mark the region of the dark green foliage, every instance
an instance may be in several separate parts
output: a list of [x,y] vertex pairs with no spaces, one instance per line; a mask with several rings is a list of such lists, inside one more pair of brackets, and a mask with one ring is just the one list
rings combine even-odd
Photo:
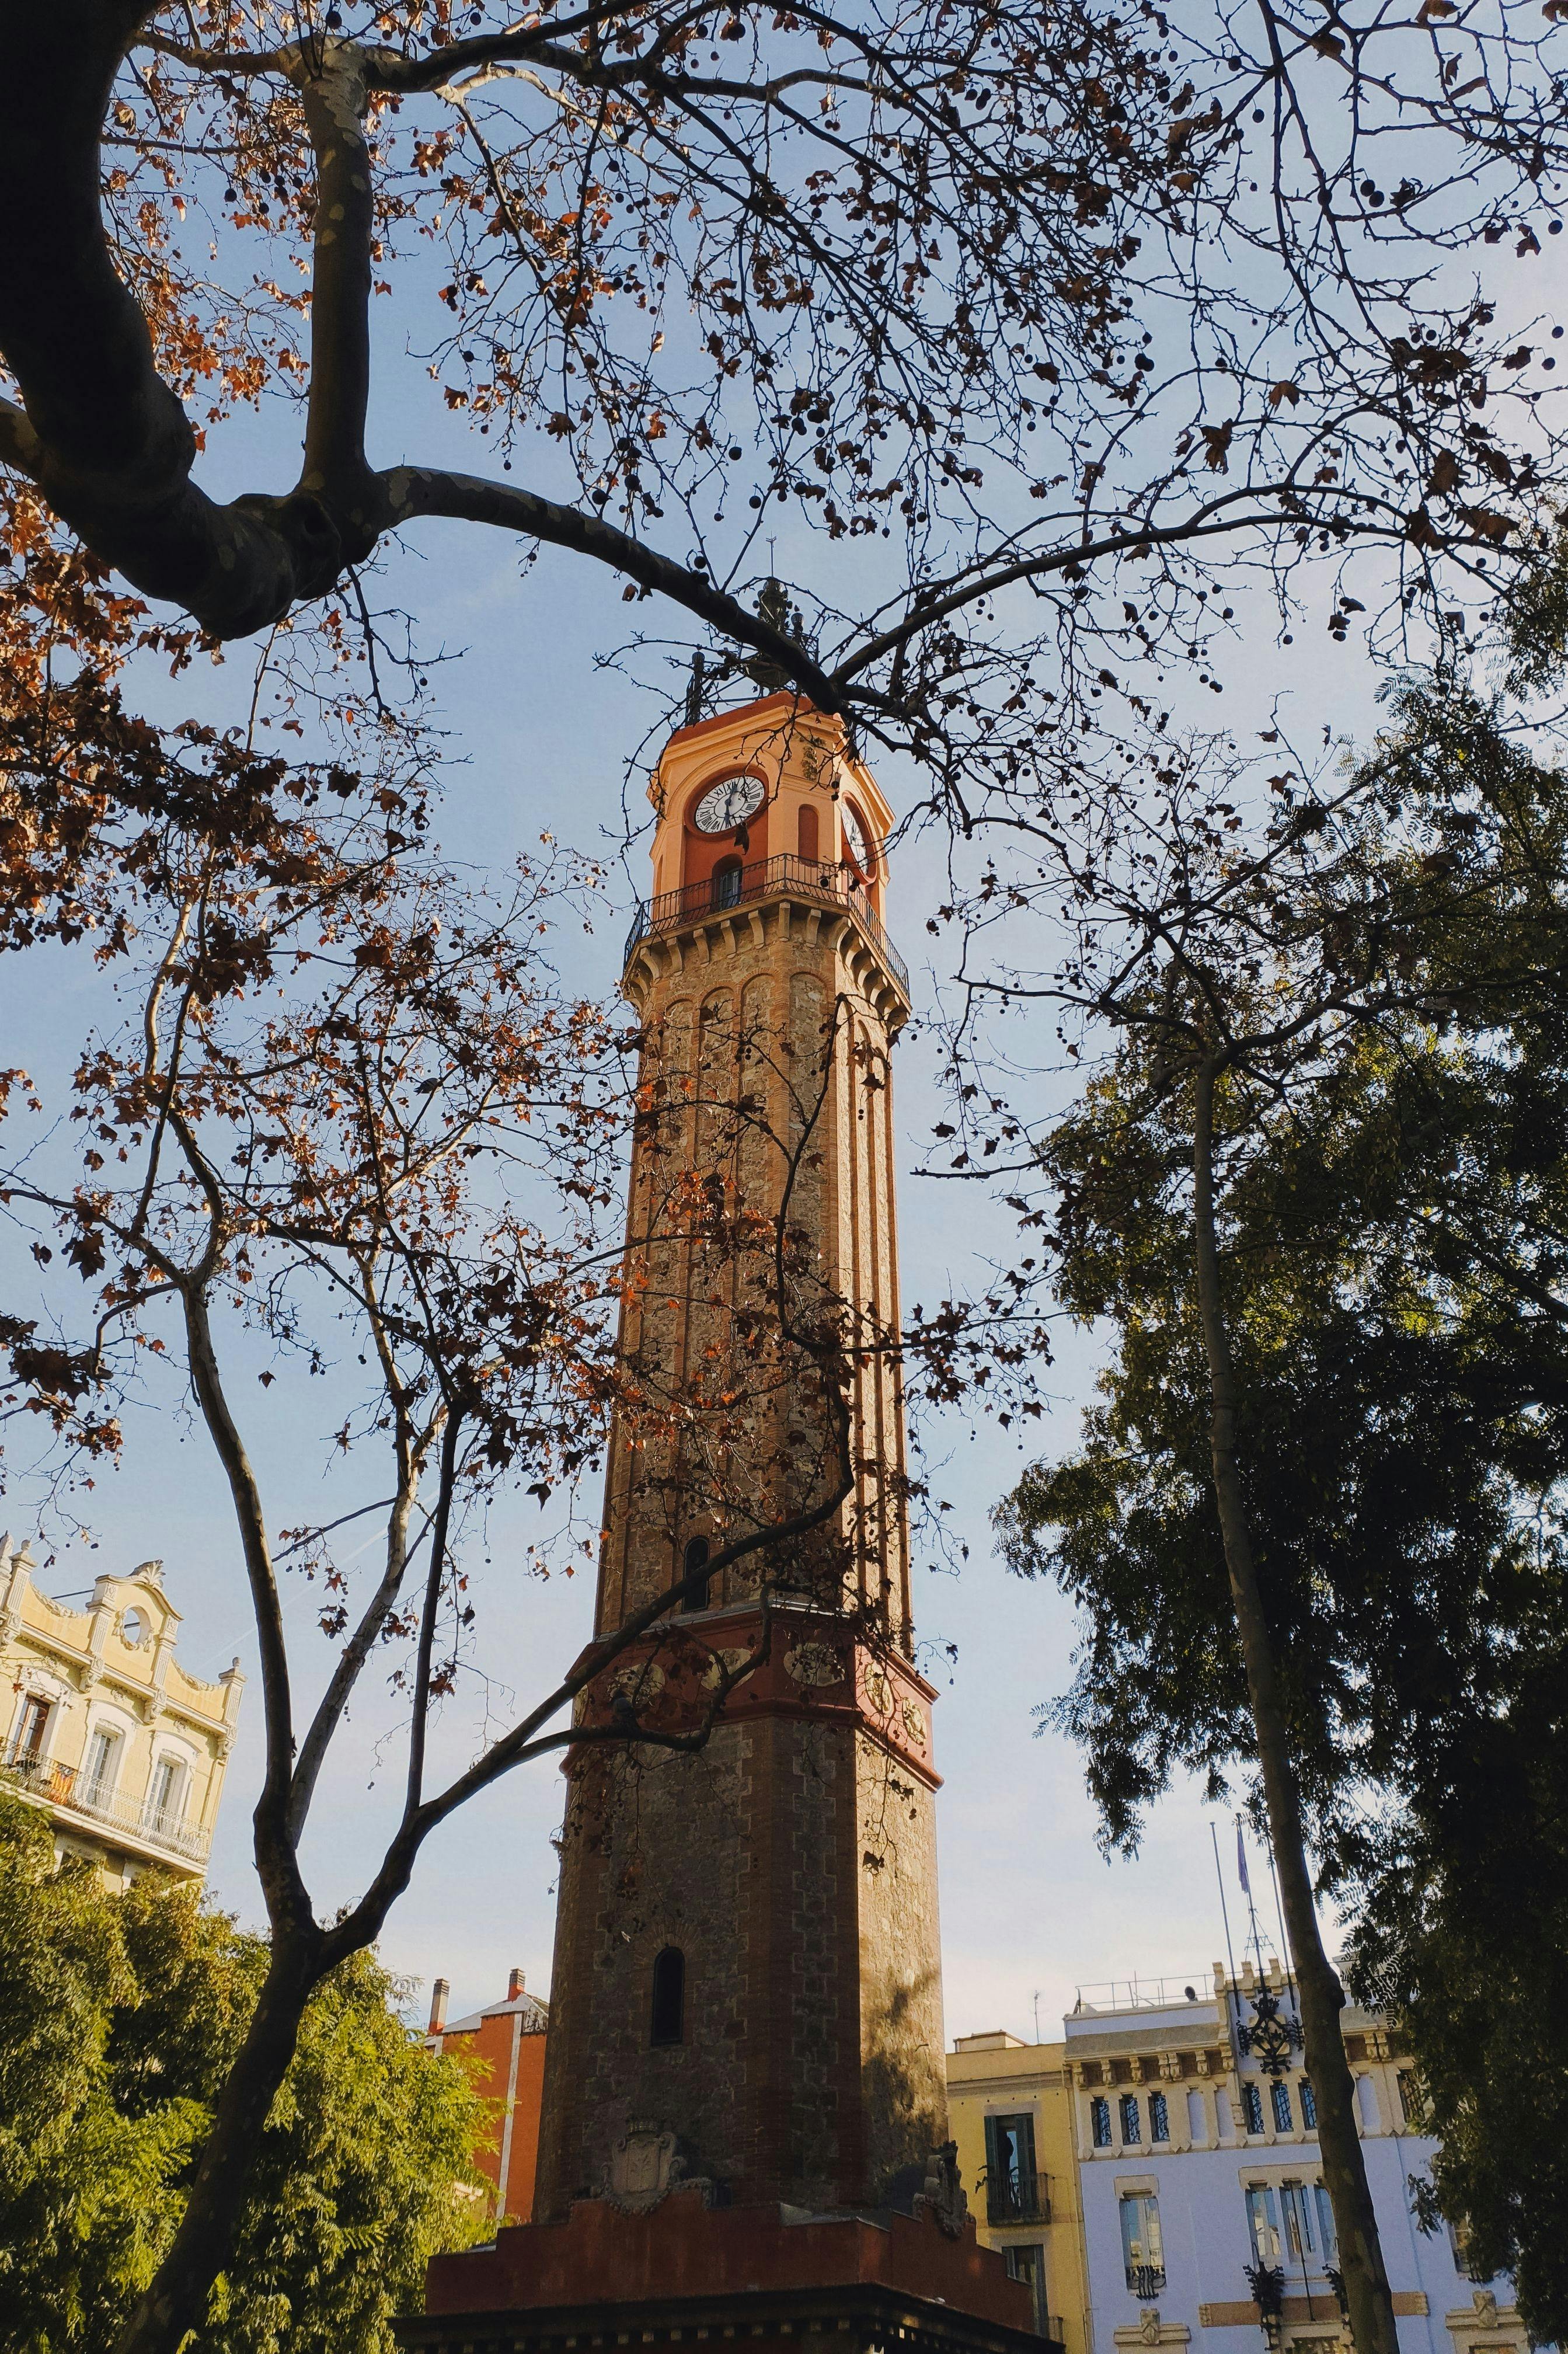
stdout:
[[[1443,2147],[1424,2206],[1467,2227],[1478,2265],[1517,2271],[1520,2307],[1541,2340],[1568,2333],[1568,784],[1529,757],[1489,708],[1446,683],[1404,693],[1354,820],[1335,839],[1333,887],[1272,902],[1273,938],[1294,942],[1253,978],[1223,975],[1233,1036],[1337,993],[1332,1019],[1234,1060],[1220,1098],[1221,1266],[1240,1404],[1236,1452],[1321,1880],[1350,1914],[1356,1984],[1391,2007],[1407,2032]],[[1075,1318],[1109,1327],[1110,1360],[1075,1456],[1033,1468],[997,1515],[1011,1565],[1055,1577],[1083,1610],[1085,1636],[1056,1717],[1083,1744],[1108,1841],[1131,1847],[1143,1811],[1178,1767],[1251,1784],[1254,1742],[1213,1496],[1208,1383],[1194,1302],[1191,1099],[1156,1021],[1127,1029],[1113,1063],[1043,1145],[1058,1296]]]
[[[0,2349],[8,2354],[91,2354],[107,2345],[163,2255],[183,2209],[183,2190],[266,1972],[266,1944],[201,1904],[195,1892],[150,1875],[113,1896],[90,1864],[54,1869],[50,1839],[37,1813],[0,1789]],[[427,2255],[473,2238],[484,2213],[470,2162],[483,2109],[459,2064],[431,2056],[394,2014],[395,1983],[367,1953],[336,1969],[311,1999],[294,2061],[262,2139],[234,2255],[188,2354],[378,2354],[391,2346],[388,2316],[418,2306]]]

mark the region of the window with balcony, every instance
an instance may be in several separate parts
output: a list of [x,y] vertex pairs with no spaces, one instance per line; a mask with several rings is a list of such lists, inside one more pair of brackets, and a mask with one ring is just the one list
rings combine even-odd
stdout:
[[1304,2129],[1309,2131],[1315,2130],[1318,2123],[1315,2095],[1309,2081],[1302,2078],[1298,2090],[1302,2123]]
[[1155,2091],[1150,2096],[1150,2130],[1151,2142],[1156,2144],[1166,2143],[1170,2138],[1169,2114],[1167,2097],[1163,2092]]
[[1127,2287],[1141,2301],[1150,2301],[1165,2288],[1162,2241],[1157,2197],[1151,2193],[1121,2195],[1119,2209]]
[[32,1694],[24,1699],[13,1749],[13,1762],[29,1763],[40,1758],[53,1704],[47,1697]]
[[1281,2079],[1271,2083],[1270,2093],[1274,2125],[1277,2132],[1290,2133],[1294,2131],[1294,2122],[1288,2084]]
[[83,1795],[87,1805],[101,1807],[111,1798],[118,1776],[121,1735],[111,1729],[100,1727],[92,1734],[86,1756]]
[[1425,2103],[1418,2073],[1413,2068],[1401,2068],[1397,2073],[1397,2089],[1405,2128],[1413,2133],[1425,2130]]
[[1036,2165],[1033,2115],[1026,2114],[990,2115],[985,2118],[987,2214],[992,2225],[1044,2220]]
[[1118,2101],[1121,2140],[1125,2146],[1136,2146],[1141,2142],[1141,2126],[1139,2099],[1135,2094],[1123,2094]]
[[1242,2092],[1244,2120],[1244,2130],[1250,2135],[1262,2135],[1265,2130],[1263,2105],[1260,2087],[1255,2081],[1247,2080],[1243,2082]]
[[146,1807],[147,1821],[155,1831],[167,1831],[178,1829],[184,1818],[186,1770],[183,1761],[165,1755],[157,1760],[149,1787]]
[[712,905],[716,910],[738,905],[742,893],[742,864],[739,857],[724,859],[714,869],[711,881]]
[[1105,2096],[1095,2096],[1090,2104],[1091,2130],[1093,2144],[1097,2149],[1110,2147],[1112,2139],[1109,2101]]

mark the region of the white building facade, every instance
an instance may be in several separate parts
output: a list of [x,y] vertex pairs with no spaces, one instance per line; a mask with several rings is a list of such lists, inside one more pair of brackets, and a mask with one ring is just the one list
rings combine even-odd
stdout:
[[[1096,2354],[1143,2348],[1192,2349],[1193,2354],[1261,2354],[1266,2336],[1257,2287],[1279,2306],[1271,2334],[1281,2354],[1329,2354],[1350,2344],[1334,2284],[1337,2253],[1291,1991],[1274,1962],[1263,1981],[1248,1963],[1234,1985],[1216,1964],[1212,1980],[1155,1982],[1081,2004],[1064,2024]],[[1376,2017],[1351,2008],[1342,2019],[1368,2170],[1404,2354],[1527,2354],[1527,2338],[1506,2280],[1480,2284],[1467,2276],[1451,2234],[1422,2235],[1411,2211],[1409,2178],[1426,2172],[1436,2144],[1420,2131],[1419,2089]],[[1271,1995],[1291,2044],[1274,2075],[1247,2049],[1260,1994]]]

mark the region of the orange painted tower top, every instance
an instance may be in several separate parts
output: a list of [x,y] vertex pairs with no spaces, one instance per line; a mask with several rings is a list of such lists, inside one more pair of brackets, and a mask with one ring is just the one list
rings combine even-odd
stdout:
[[894,814],[870,771],[851,748],[843,722],[820,714],[791,692],[782,692],[680,728],[667,742],[648,790],[658,818],[652,850],[653,903],[642,914],[643,936],[668,931],[707,912],[750,902],[794,886],[844,901],[892,965],[892,976],[907,999],[907,974],[882,931],[886,884],[885,846]]

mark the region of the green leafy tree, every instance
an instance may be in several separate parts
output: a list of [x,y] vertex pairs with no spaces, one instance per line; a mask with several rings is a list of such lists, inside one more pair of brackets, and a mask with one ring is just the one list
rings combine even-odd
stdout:
[[[163,2257],[184,2211],[185,2185],[267,1974],[267,1943],[154,1874],[111,1895],[90,1863],[54,1865],[49,1835],[35,1811],[0,1791],[0,2347],[5,2354],[86,2354],[110,2344]],[[297,2050],[261,2136],[231,2259],[218,2280],[190,2354],[378,2354],[391,2346],[389,2317],[418,2300],[428,2256],[477,2237],[487,2213],[471,2157],[485,2127],[484,2105],[460,2063],[430,2054],[396,2016],[397,1984],[368,1953],[357,1952],[321,1982],[306,2009]]]
[[1304,797],[1287,777],[1267,836],[1238,846],[1235,783],[1172,791],[1161,861],[1139,839],[1118,871],[1103,857],[1075,951],[1050,992],[1118,1039],[1073,1114],[1031,1143],[1024,1218],[1048,1235],[1053,1290],[1072,1317],[1108,1327],[1113,1352],[1078,1455],[1029,1473],[1001,1515],[1013,1565],[1054,1574],[1085,1609],[1088,1633],[1060,1717],[1084,1743],[1110,1840],[1131,1845],[1142,1810],[1177,1766],[1252,1776],[1274,1840],[1357,2343],[1373,2343],[1388,2301],[1337,2021],[1343,1991],[1323,1946],[1311,1876],[1348,1885],[1377,1855],[1368,1804],[1394,1815],[1440,1783],[1446,1763],[1506,1700],[1516,1661],[1560,1609],[1561,1561],[1537,1523],[1562,1467],[1568,1363],[1556,1298],[1568,1073],[1561,1018],[1565,805],[1561,780],[1520,754],[1453,687],[1404,696],[1395,729],[1363,771]]

